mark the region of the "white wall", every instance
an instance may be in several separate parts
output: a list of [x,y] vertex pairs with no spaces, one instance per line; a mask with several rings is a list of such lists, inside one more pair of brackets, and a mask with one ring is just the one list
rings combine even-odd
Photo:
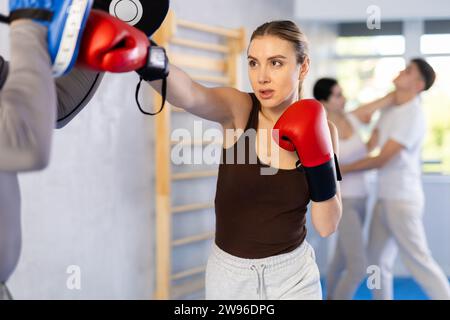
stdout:
[[426,18],[427,19],[436,19],[443,18],[447,19],[450,15],[450,2],[447,0],[434,0],[430,1],[414,0],[339,0],[335,1],[325,0],[308,1],[304,0],[295,0],[295,16],[301,20],[326,21],[334,21],[338,22],[347,21],[365,21],[368,15],[366,11],[368,7],[374,5],[379,7],[381,11],[381,20],[410,20]]

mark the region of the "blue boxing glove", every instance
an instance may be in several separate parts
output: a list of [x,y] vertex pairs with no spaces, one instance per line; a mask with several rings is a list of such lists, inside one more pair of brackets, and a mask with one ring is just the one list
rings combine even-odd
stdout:
[[20,19],[30,19],[48,28],[48,33],[47,37],[48,45],[48,49],[52,64],[52,72],[55,77],[61,76],[69,72],[76,62],[80,44],[85,25],[93,4],[93,0],[9,0],[10,16],[9,20],[12,21]]

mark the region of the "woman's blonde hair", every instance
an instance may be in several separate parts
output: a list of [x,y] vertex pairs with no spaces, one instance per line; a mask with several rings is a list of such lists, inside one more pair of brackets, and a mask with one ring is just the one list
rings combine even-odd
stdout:
[[308,55],[308,41],[306,37],[295,23],[291,21],[287,20],[279,20],[275,21],[267,22],[258,27],[252,34],[250,41],[258,37],[269,35],[275,36],[292,43],[297,57],[297,63],[302,64]]

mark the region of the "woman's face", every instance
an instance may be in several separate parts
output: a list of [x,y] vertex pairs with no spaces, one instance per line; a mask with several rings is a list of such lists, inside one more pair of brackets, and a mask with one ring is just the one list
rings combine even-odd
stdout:
[[275,36],[268,35],[253,39],[249,45],[248,54],[248,71],[251,84],[255,94],[263,107],[277,107],[286,102],[291,103],[298,99],[299,82],[306,76],[309,66],[309,60],[305,59],[302,67],[297,61],[296,53],[291,42],[282,39]]
[[322,101],[323,104],[327,110],[331,112],[342,111],[345,109],[346,100],[343,94],[342,88],[337,84],[332,87],[330,96],[329,97],[327,101]]

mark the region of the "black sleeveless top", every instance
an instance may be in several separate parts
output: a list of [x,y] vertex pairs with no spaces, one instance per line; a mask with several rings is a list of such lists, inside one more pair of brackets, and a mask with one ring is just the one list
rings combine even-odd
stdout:
[[[255,95],[251,94],[253,105],[244,133],[232,147],[222,150],[222,156],[218,177],[215,201],[216,223],[216,234],[215,241],[219,248],[237,257],[252,259],[263,258],[289,252],[301,245],[306,236],[306,212],[310,197],[305,174],[295,169],[290,170],[280,169],[273,175],[261,175],[261,168],[271,169],[268,165],[261,163],[256,154],[254,139],[256,130],[258,126],[258,117],[260,105]],[[238,146],[245,146],[245,162],[237,157]]]

